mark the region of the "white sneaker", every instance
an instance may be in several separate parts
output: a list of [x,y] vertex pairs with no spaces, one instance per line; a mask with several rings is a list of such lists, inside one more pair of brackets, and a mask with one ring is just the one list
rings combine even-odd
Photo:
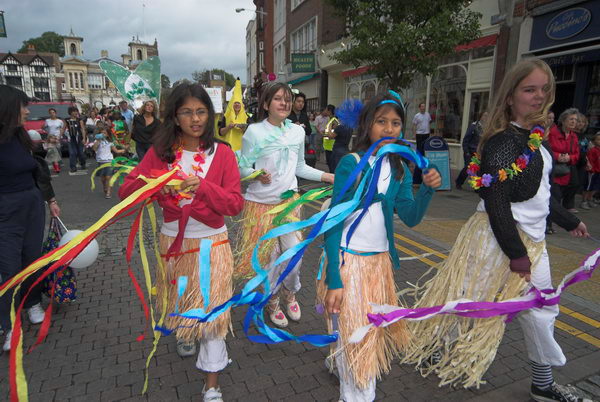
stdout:
[[7,352],[10,351],[11,347],[12,330],[11,330],[7,333],[3,347],[3,351]]
[[276,294],[271,297],[266,307],[266,311],[269,313],[269,317],[273,324],[280,328],[286,328],[288,325],[288,321],[280,306],[279,295],[280,294]]
[[29,319],[32,324],[38,324],[42,323],[44,319],[45,313],[40,303],[37,304],[28,309],[28,315]]
[[206,402],[223,402],[222,394],[220,390],[220,388],[211,388],[207,390],[206,391],[204,386],[202,391],[203,397],[203,401]]
[[285,304],[286,313],[290,320],[298,322],[301,318],[301,310],[299,305],[295,297],[295,294],[286,290],[283,294],[283,297]]

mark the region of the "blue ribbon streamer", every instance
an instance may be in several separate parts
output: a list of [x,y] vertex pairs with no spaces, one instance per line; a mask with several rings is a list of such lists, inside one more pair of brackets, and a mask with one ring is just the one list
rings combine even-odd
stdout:
[[203,298],[204,309],[208,309],[210,301],[211,272],[210,263],[211,250],[213,242],[211,239],[202,239],[200,243],[199,260],[199,284],[200,288]]
[[179,309],[178,304],[180,299],[183,295],[184,294],[187,287],[188,281],[188,280],[187,276],[180,276],[178,277],[177,286],[177,298],[175,304],[175,312],[178,313]]

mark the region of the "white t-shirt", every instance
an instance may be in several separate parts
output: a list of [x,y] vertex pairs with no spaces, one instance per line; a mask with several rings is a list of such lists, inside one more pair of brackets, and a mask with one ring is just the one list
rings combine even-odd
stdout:
[[[347,248],[357,251],[374,252],[384,252],[389,250],[389,244],[385,227],[385,221],[381,202],[377,202],[370,205],[353,234]],[[389,187],[392,171],[387,155],[382,163],[380,175],[378,182],[377,189],[379,193],[385,194]],[[340,246],[346,248],[346,239],[348,231],[352,224],[362,212],[362,208],[351,214],[344,222],[344,228],[341,241]],[[376,158],[372,155],[369,159],[369,163],[373,166]]]
[[97,162],[102,163],[106,163],[112,161],[114,157],[113,156],[111,149],[114,145],[112,142],[108,142],[105,138],[99,141],[99,145],[96,151],[96,158]]
[[[214,228],[207,225],[190,217],[185,229],[184,238],[203,238],[225,232],[228,228],[224,225],[219,228]],[[196,152],[188,151],[184,150],[180,164],[183,171],[188,175],[196,174],[191,166],[196,164],[193,158]],[[163,222],[161,229],[162,234],[172,237],[176,237],[179,231],[179,222],[177,220],[169,222]],[[213,154],[206,153],[205,158],[205,163],[201,165],[203,171],[197,175],[204,179],[209,170],[215,155],[220,144],[215,143]],[[192,203],[191,199],[184,199],[179,202],[180,207]]]
[[412,122],[416,127],[416,134],[430,134],[430,123],[432,120],[430,114],[426,112],[423,113],[417,113],[414,117]]
[[329,122],[329,118],[327,116],[319,115],[315,118],[315,127],[316,127],[318,131],[323,132],[325,131],[328,123]]
[[64,124],[63,120],[56,118],[58,119],[47,119],[45,120],[44,129],[47,131],[48,135],[53,135],[57,137],[58,138],[60,138],[60,134],[61,130],[64,126]]

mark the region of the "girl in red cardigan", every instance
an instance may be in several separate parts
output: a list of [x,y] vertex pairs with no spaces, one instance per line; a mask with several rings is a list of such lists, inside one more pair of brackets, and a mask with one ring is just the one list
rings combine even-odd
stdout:
[[[145,184],[140,175],[147,177],[156,176],[172,169],[181,169],[177,176],[184,181],[178,190],[166,185],[158,197],[158,202],[163,210],[164,221],[161,227],[160,246],[164,270],[157,269],[157,296],[159,311],[165,308],[167,313],[187,311],[191,309],[203,309],[207,311],[227,301],[232,295],[233,259],[223,216],[235,216],[241,212],[243,205],[241,193],[239,172],[235,156],[229,146],[214,137],[214,108],[206,91],[199,84],[182,84],[173,89],[166,103],[164,123],[154,136],[154,143],[138,166],[128,175],[119,191],[120,198],[125,198]],[[200,342],[196,366],[207,374],[203,391],[204,400],[221,401],[222,397],[218,384],[218,372],[224,369],[229,361],[225,343],[225,337],[231,325],[230,311],[227,311],[211,322],[204,323],[179,317],[167,317],[167,328],[177,328],[177,351],[180,356],[190,356],[196,353],[196,341]],[[210,275],[201,275],[199,270],[205,269],[198,264],[205,249],[210,255]],[[187,285],[182,296],[178,298],[179,281],[183,277],[187,277]],[[205,293],[209,295],[208,300],[204,300]]]
[[589,209],[598,205],[593,199],[594,194],[600,191],[600,131],[594,135],[594,136],[586,156],[587,184],[583,192],[583,201],[581,205],[581,209]]
[[554,174],[553,180],[560,191],[560,200],[563,207],[573,213],[579,212],[574,207],[574,202],[579,183],[576,167],[579,159],[580,153],[578,139],[575,129],[578,121],[577,116],[579,111],[574,108],[569,108],[562,112],[560,116],[558,125],[551,128],[548,138],[553,154],[555,161],[559,163],[563,163],[570,167],[570,172],[565,175],[558,176]]

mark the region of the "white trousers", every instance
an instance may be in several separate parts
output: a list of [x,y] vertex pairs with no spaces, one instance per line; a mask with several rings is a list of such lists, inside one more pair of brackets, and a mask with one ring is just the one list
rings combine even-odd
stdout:
[[230,362],[226,348],[225,339],[217,338],[212,339],[208,338],[201,338],[199,342],[199,351],[196,364],[197,368],[205,372],[218,372],[223,370]]
[[337,352],[335,356],[335,361],[340,383],[340,400],[347,402],[370,402],[375,399],[376,385],[376,379],[374,378],[369,381],[368,385],[364,389],[360,388],[355,384],[352,373],[351,373],[346,364],[345,354]]
[[[523,331],[529,359],[539,364],[555,366],[562,366],[567,362],[561,348],[554,338],[554,327],[555,319],[559,312],[558,304],[553,306],[545,306],[541,308],[535,308],[524,311],[518,315],[518,319]],[[532,267],[531,285],[541,290],[545,289],[552,288],[551,276],[549,260],[547,251],[545,248],[540,259],[536,266]]]
[[[281,284],[277,287],[276,284],[280,276],[284,271],[289,263],[289,259],[276,266],[273,264],[282,253],[301,242],[301,235],[297,232],[293,232],[281,236],[277,238],[271,254],[270,262],[267,264],[268,276],[271,287],[272,293],[275,294],[280,290]],[[301,259],[287,276],[282,283],[286,289],[293,293],[297,293],[301,289],[300,276],[300,267],[302,263]]]

